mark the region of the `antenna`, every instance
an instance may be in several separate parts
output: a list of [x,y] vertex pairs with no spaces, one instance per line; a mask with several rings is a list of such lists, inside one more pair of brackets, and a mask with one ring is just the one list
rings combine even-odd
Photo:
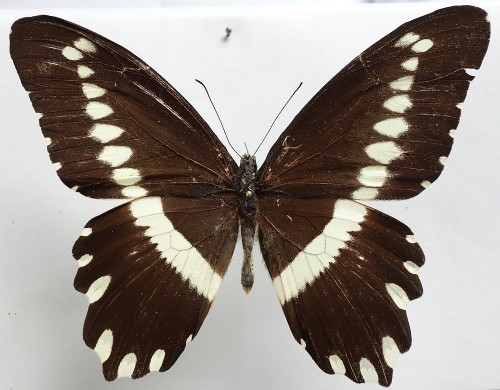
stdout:
[[302,86],[303,82],[300,82],[299,86],[295,90],[287,101],[279,112],[278,114],[272,123],[270,127],[262,140],[255,151],[253,155],[255,155],[267,137],[271,130],[274,124],[282,112],[293,97],[300,88]]
[[241,158],[241,156],[235,149],[231,143],[229,139],[227,134],[220,117],[211,98],[207,88],[204,84],[204,83],[197,79],[195,79],[195,81],[202,85],[205,90],[210,101],[215,111],[221,125],[226,138],[230,146],[235,153]]

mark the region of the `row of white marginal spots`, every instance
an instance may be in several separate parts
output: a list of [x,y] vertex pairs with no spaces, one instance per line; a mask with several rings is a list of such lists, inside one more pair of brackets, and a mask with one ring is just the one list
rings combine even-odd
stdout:
[[[129,205],[130,211],[135,220],[135,225],[149,228],[145,233],[150,239],[152,243],[157,244],[156,249],[160,251],[163,257],[180,275],[183,279],[187,281],[203,296],[211,302],[220,286],[222,277],[213,271],[210,265],[201,255],[173,226],[166,216],[159,197],[143,197],[132,201]],[[110,357],[113,346],[113,329],[105,329],[93,349],[103,363]],[[99,278],[92,283],[86,293],[89,303],[93,304],[103,297],[111,282],[111,275],[106,275]],[[117,377],[132,377],[137,363],[137,357],[135,353],[128,353],[122,359],[117,370]],[[149,365],[149,372],[160,371],[165,357],[165,350],[157,349],[151,357]],[[87,266],[93,260],[93,256],[85,253],[77,262],[79,268]],[[81,233],[81,237],[89,237],[93,232],[92,227],[85,227]],[[186,345],[192,341],[194,335],[190,334],[186,340]]]
[[[280,274],[272,280],[282,305],[296,297],[318,278],[322,277],[326,269],[336,262],[336,257],[341,255],[340,249],[348,247],[348,242],[352,239],[351,232],[360,231],[369,211],[364,205],[348,200],[341,199],[336,201],[332,219],[325,227],[322,233],[309,243]],[[384,360],[389,367],[393,368],[397,359],[401,354],[393,338],[388,335],[383,337],[381,341]],[[394,283],[386,283],[386,290],[397,307],[405,311],[410,300],[403,288]],[[367,357],[362,357],[359,363],[359,368],[363,379],[367,382],[379,382],[378,374],[374,366]],[[346,374],[346,368],[340,356],[334,354],[328,357],[333,371],[337,374]],[[407,271],[412,274],[418,274],[419,266],[411,261],[404,261],[402,264]],[[416,243],[415,237],[408,234],[405,238],[411,245]],[[299,339],[300,344],[305,348],[307,347],[305,340]]]
[[[135,198],[145,196],[148,192],[143,188],[136,185],[141,179],[140,172],[134,168],[122,167],[130,158],[133,153],[132,148],[125,146],[104,146],[96,158],[113,168],[112,179],[119,185],[123,187],[121,191],[124,196],[130,198]],[[86,105],[85,112],[95,123],[89,131],[89,136],[101,144],[105,144],[119,137],[124,133],[124,129],[114,125],[96,122],[99,120],[108,117],[113,114],[113,110],[108,104],[94,100],[105,95],[108,92],[103,88],[95,84],[87,82],[82,82],[81,86],[82,92],[89,101]],[[62,55],[68,60],[76,62],[84,59],[85,55],[96,53],[97,49],[93,43],[84,38],[80,38],[74,41],[73,46],[67,46],[62,49]],[[91,78],[95,71],[89,67],[83,64],[78,64],[76,69],[79,78],[83,80]],[[53,164],[57,171],[62,167],[62,163],[58,162]],[[47,146],[51,145],[52,140],[47,137],[46,140]],[[73,190],[78,190],[78,186],[74,186]],[[39,114],[40,118],[44,114]]]
[[[98,340],[94,349],[94,350],[103,364],[110,357],[113,346],[113,333],[111,329],[105,329],[102,333]],[[137,363],[137,358],[136,354],[131,352],[125,355],[120,362],[117,372],[117,377],[132,377],[134,371]],[[150,362],[148,367],[150,372],[156,372],[160,371],[162,365],[165,357],[165,350],[161,349],[157,349],[151,357]],[[192,335],[190,335],[186,340],[186,345],[192,341]]]
[[[389,87],[395,94],[383,102],[383,108],[395,114],[403,114],[414,105],[408,94],[404,93],[411,90],[414,80],[414,73],[419,68],[419,54],[424,53],[433,47],[433,41],[429,39],[420,39],[420,35],[410,32],[403,36],[395,43],[394,47],[405,48],[410,47],[414,55],[402,62],[401,67],[410,73],[389,83]],[[379,193],[377,187],[383,186],[389,176],[387,165],[404,154],[403,150],[393,140],[374,143],[365,148],[365,153],[372,159],[384,165],[373,165],[362,168],[357,180],[364,186],[354,191],[353,195],[354,199],[375,199]],[[375,123],[373,129],[378,133],[393,139],[397,138],[402,134],[409,130],[410,126],[402,115],[398,115]],[[427,188],[432,182],[425,180],[420,183],[422,187]],[[448,156],[440,156],[439,161],[443,166]],[[455,130],[450,130],[449,137],[454,137]],[[458,103],[457,108],[461,108],[462,103]]]

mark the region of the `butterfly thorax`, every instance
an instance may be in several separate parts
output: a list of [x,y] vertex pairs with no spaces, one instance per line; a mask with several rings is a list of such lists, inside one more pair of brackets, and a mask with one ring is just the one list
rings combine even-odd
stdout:
[[257,166],[255,157],[248,154],[244,154],[241,159],[237,174],[237,178],[240,222],[241,226],[242,242],[244,253],[244,258],[241,273],[241,283],[244,291],[248,293],[252,288],[254,281],[252,251],[256,228],[256,221],[255,216],[257,211],[256,202],[255,184],[257,172]]
[[251,156],[248,154],[244,154],[241,159],[237,174],[238,191],[238,195],[240,207],[240,217],[245,218],[254,216],[256,213],[256,205],[255,184],[257,172],[257,166],[255,156]]

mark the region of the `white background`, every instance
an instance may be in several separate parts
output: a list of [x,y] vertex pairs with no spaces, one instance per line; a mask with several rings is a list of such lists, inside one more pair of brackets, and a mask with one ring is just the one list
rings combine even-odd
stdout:
[[[284,112],[257,157],[261,163],[273,141],[311,96],[354,56],[404,22],[451,3],[363,5],[323,5],[286,7],[284,1],[276,1],[271,8],[225,7],[155,8],[151,1],[145,9],[31,9],[23,2],[24,9],[0,11],[0,236],[0,389],[289,389],[359,389],[345,377],[324,375],[292,337],[256,246],[256,282],[253,291],[246,297],[238,283],[242,255],[239,242],[232,263],[213,307],[197,337],[170,371],[134,381],[125,379],[106,384],[96,355],[84,345],[81,335],[88,300],[71,287],[76,268],[70,249],[87,220],[119,203],[88,199],[65,188],[54,172],[33,110],[8,54],[8,36],[11,23],[19,17],[44,13],[63,17],[87,27],[130,49],[171,82],[199,111],[221,138],[222,133],[203,89],[193,81],[196,77],[207,83],[234,145],[242,154],[244,141],[253,151],[284,102],[302,80],[304,85]],[[425,292],[422,298],[411,303],[408,310],[413,336],[413,347],[397,362],[392,389],[488,389],[500,387],[500,259],[498,252],[500,135],[499,128],[500,48],[499,44],[500,6],[492,2],[468,1],[482,6],[490,12],[493,31],[489,51],[467,98],[454,147],[441,178],[417,198],[400,202],[376,203],[376,207],[400,219],[412,228],[427,256],[427,263],[420,273]],[[223,38],[226,26],[233,27],[233,35],[225,42]]]

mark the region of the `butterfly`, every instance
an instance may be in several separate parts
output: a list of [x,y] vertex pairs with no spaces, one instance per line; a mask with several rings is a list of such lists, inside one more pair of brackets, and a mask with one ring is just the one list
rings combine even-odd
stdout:
[[20,19],[12,26],[10,50],[16,69],[37,113],[53,165],[64,184],[87,197],[129,200],[88,222],[72,249],[78,268],[74,287],[89,298],[89,307],[83,330],[84,341],[100,358],[107,381],[122,377],[139,378],[151,372],[168,370],[197,334],[218,291],[241,232],[244,256],[240,283],[247,292],[253,287],[252,249],[257,235],[262,254],[292,334],[325,373],[345,375],[355,382],[373,382],[390,386],[396,359],[411,347],[411,334],[406,313],[407,304],[423,294],[418,274],[425,257],[411,230],[401,222],[365,205],[361,201],[407,199],[420,193],[439,177],[449,155],[470,81],[474,78],[466,70],[479,68],[489,44],[490,27],[485,10],[469,6],[448,7],[406,23],[368,48],[337,74],[309,101],[275,142],[260,169],[253,155],[245,154],[238,165],[201,116],[167,81],[131,52],[92,31],[56,17],[40,16]]

